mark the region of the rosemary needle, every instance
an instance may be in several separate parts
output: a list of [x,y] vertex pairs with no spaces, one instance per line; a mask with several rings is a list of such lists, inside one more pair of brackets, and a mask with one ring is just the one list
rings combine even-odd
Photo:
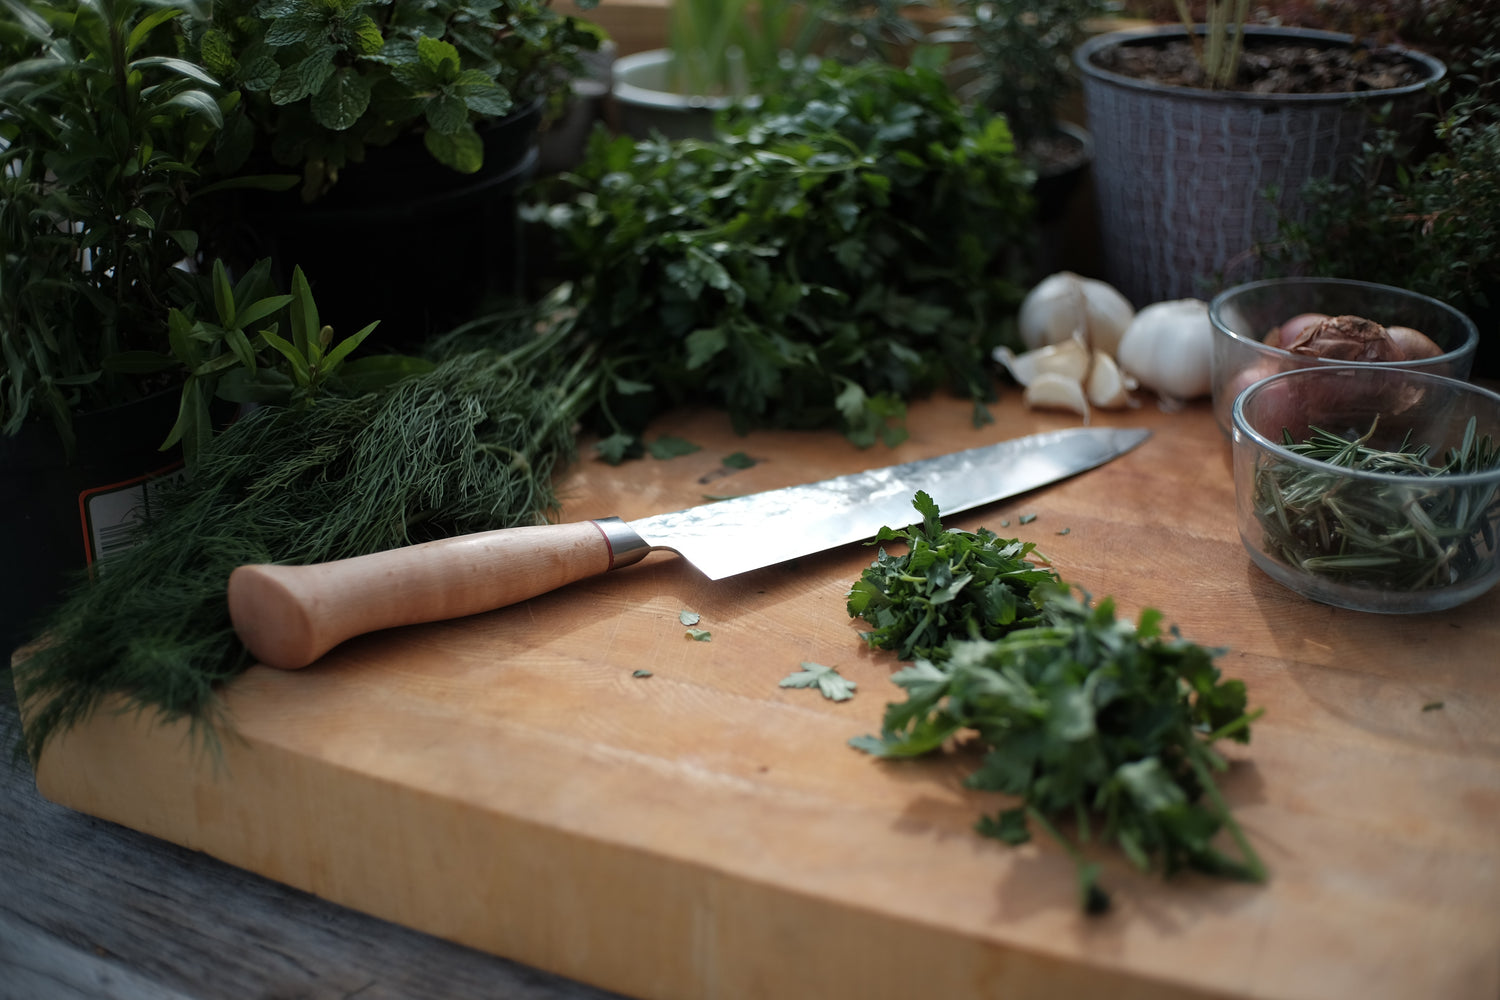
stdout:
[[[1468,420],[1460,444],[1433,461],[1430,446],[1414,444],[1409,434],[1392,450],[1373,446],[1378,417],[1367,432],[1352,440],[1316,427],[1300,443],[1284,430],[1282,444],[1291,453],[1320,462],[1324,468],[1274,459],[1263,460],[1255,477],[1254,510],[1265,534],[1265,550],[1295,568],[1350,584],[1390,590],[1418,590],[1461,583],[1487,569],[1495,543],[1493,523],[1500,508],[1500,485],[1443,482],[1444,477],[1485,472],[1500,468],[1500,450],[1489,435],[1479,436],[1475,418]],[[1347,476],[1345,470],[1380,473],[1395,478],[1375,479]]]

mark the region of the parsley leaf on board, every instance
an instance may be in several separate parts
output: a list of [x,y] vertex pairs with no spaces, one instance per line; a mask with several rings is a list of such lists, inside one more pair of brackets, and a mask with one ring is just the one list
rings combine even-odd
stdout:
[[884,526],[871,543],[906,541],[910,552],[897,558],[881,548],[876,561],[853,586],[846,601],[850,616],[862,618],[874,628],[862,635],[873,648],[895,649],[902,660],[938,657],[947,637],[998,638],[1010,630],[1038,622],[1039,606],[1033,595],[1038,587],[1058,583],[1057,575],[1028,561],[1036,546],[1000,537],[983,528],[973,533],[944,530],[937,506],[925,492],[918,491],[913,505],[923,518],[921,524],[897,531]]
[[711,640],[711,632],[706,630],[691,628],[685,632],[685,636],[693,641],[706,642]]
[[662,435],[651,442],[648,449],[652,457],[659,460],[666,460],[691,454],[701,450],[701,446],[679,437],[668,435]]
[[807,688],[816,687],[825,698],[834,701],[846,701],[853,697],[858,684],[841,676],[834,667],[807,661],[801,663],[802,670],[779,681],[779,686],[785,688]]
[[679,613],[679,620],[682,625],[687,626],[692,626],[696,625],[700,622],[701,616],[697,613],[683,608]]
[[[942,617],[950,599],[939,600],[974,563],[974,551],[1007,550],[1018,543],[942,529],[932,499],[919,492],[913,506],[924,516],[922,528],[881,534],[909,539],[911,550],[899,558],[882,553],[851,592],[850,614],[880,624],[872,645],[919,652],[916,662],[891,676],[907,700],[887,705],[880,734],[850,739],[852,747],[885,759],[911,758],[935,752],[955,738],[973,740],[985,753],[979,766],[967,779],[968,786],[1015,797],[1020,803],[979,820],[977,832],[1013,845],[1029,841],[1033,827],[1056,839],[1074,860],[1080,904],[1090,914],[1108,909],[1109,896],[1098,883],[1099,867],[1084,856],[1083,845],[1095,840],[1117,846],[1138,869],[1169,874],[1187,868],[1249,881],[1264,881],[1267,872],[1214,784],[1213,774],[1229,766],[1211,745],[1221,738],[1248,743],[1253,719],[1242,681],[1221,679],[1213,651],[1161,630],[1161,613],[1147,608],[1136,623],[1117,620],[1111,599],[1092,606],[1055,577],[1036,580],[1025,594],[1031,611],[1024,621],[992,622],[978,609]],[[1222,831],[1235,844],[1236,858],[1214,843]]]

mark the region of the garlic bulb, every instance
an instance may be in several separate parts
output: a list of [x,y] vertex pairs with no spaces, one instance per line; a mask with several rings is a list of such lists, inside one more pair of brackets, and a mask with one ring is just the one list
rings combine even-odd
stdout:
[[1134,315],[1134,308],[1123,295],[1107,283],[1065,271],[1056,273],[1042,280],[1024,298],[1019,311],[1018,322],[1021,340],[1029,350],[1079,337],[1090,347],[1114,355],[1124,331]]
[[1211,394],[1211,360],[1213,337],[1207,302],[1195,299],[1182,299],[1155,303],[1140,310],[1128,326],[1120,342],[1117,359],[1123,371],[1137,379],[1140,384],[1168,400],[1186,400]]

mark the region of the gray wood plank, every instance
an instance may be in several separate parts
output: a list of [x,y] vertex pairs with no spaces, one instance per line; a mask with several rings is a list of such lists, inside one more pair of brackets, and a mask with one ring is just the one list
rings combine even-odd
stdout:
[[[612,994],[352,911],[181,847],[49,803],[39,795],[26,763],[0,762],[0,1000],[246,1000],[325,1000],[354,997],[365,1000],[496,998],[519,1000],[611,1000]],[[0,699],[0,746],[8,756],[19,734],[15,707]]]

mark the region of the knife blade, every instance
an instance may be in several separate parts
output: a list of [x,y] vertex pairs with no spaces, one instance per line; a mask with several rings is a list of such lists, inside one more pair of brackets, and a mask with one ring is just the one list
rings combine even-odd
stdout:
[[302,566],[260,564],[241,566],[232,571],[226,592],[232,623],[242,642],[261,663],[284,669],[303,668],[348,638],[380,629],[460,617],[513,604],[587,577],[631,565],[654,551],[671,550],[715,580],[872,537],[884,526],[903,527],[916,521],[911,502],[916,491],[924,490],[947,515],[1022,494],[1096,467],[1135,448],[1151,435],[1143,429],[1070,428],[795,486],[746,495],[627,522],[615,517],[474,533],[327,563]]

